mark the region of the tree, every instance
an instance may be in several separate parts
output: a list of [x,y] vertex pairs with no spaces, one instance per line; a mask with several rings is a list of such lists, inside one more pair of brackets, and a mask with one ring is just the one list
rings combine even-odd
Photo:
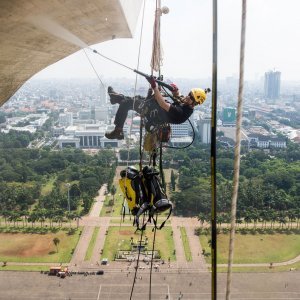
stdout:
[[60,242],[59,238],[55,237],[53,240],[53,242],[56,248],[56,252],[58,253],[58,246]]
[[176,176],[173,169],[172,171],[171,169],[171,175],[170,180],[171,190],[174,191],[175,191],[176,183]]
[[110,192],[113,198],[112,201],[113,199],[113,206],[114,204],[116,191],[118,190],[116,188],[113,184],[110,190]]

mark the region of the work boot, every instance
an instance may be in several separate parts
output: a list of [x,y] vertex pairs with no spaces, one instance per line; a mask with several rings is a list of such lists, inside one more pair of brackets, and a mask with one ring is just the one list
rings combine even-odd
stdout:
[[124,95],[123,94],[119,94],[115,92],[111,86],[109,86],[108,89],[108,93],[110,97],[110,103],[113,104],[120,104],[120,102],[124,99]]
[[105,133],[105,137],[108,139],[116,139],[120,140],[124,139],[124,137],[123,128],[114,127],[116,128],[113,131]]

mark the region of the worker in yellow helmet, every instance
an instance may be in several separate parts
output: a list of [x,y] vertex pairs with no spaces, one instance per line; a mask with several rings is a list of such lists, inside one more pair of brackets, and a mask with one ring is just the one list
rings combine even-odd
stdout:
[[135,100],[131,97],[126,97],[123,95],[116,93],[110,86],[108,89],[111,104],[120,104],[116,114],[114,123],[116,127],[114,130],[105,134],[106,138],[111,139],[124,139],[123,127],[129,110],[134,110],[140,114],[143,114],[145,123],[145,127],[147,131],[151,131],[151,129],[158,125],[167,123],[176,124],[184,123],[192,114],[195,106],[201,104],[206,100],[206,96],[210,89],[205,90],[198,88],[193,88],[187,96],[181,96],[177,87],[175,84],[171,85],[173,89],[172,92],[173,96],[177,101],[173,103],[169,103],[162,95],[156,83],[155,78],[151,76],[152,77],[146,78],[150,84],[152,89],[154,92],[154,96],[155,102],[153,99],[147,102],[144,98],[138,96]]

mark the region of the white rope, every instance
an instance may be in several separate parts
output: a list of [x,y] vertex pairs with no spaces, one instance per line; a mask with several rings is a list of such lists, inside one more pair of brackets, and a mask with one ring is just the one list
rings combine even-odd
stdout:
[[161,9],[161,2],[162,1],[158,0],[156,9],[155,14],[155,19],[153,33],[153,39],[152,52],[151,65],[150,63],[151,68],[157,72],[161,71],[160,70],[160,66],[162,65],[163,58],[162,60],[162,48],[160,38],[160,18],[162,14]]
[[231,209],[231,225],[230,236],[229,251],[228,266],[227,279],[226,296],[226,300],[230,299],[231,288],[232,272],[232,266],[234,250],[235,227],[236,223],[236,211],[237,201],[239,182],[240,158],[241,131],[242,117],[243,96],[244,74],[244,64],[245,42],[246,20],[246,0],[243,0],[242,5],[242,20],[241,33],[240,56],[240,66],[239,83],[238,102],[237,111],[236,134],[235,156],[234,163],[234,168],[233,191]]

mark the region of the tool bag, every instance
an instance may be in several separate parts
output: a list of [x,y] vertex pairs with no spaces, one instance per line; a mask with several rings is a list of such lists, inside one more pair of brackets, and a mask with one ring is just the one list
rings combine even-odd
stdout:
[[143,203],[147,197],[146,191],[144,186],[142,177],[139,175],[139,171],[134,167],[130,166],[120,172],[121,179],[119,179],[119,184],[124,196],[125,197],[127,201],[128,207],[132,215],[136,215],[140,208]]
[[[127,201],[129,209],[134,216],[134,225],[136,225],[138,230],[144,230],[147,223],[143,224],[141,228],[139,220],[140,216],[147,212],[149,215],[148,222],[153,221],[156,228],[161,230],[170,216],[172,211],[172,203],[168,199],[160,184],[158,176],[160,173],[147,166],[143,168],[142,174],[139,174],[138,170],[133,167],[129,167],[121,171],[121,178],[119,182],[122,192]],[[169,209],[169,213],[165,221],[158,227],[154,218],[155,214],[161,213]]]

